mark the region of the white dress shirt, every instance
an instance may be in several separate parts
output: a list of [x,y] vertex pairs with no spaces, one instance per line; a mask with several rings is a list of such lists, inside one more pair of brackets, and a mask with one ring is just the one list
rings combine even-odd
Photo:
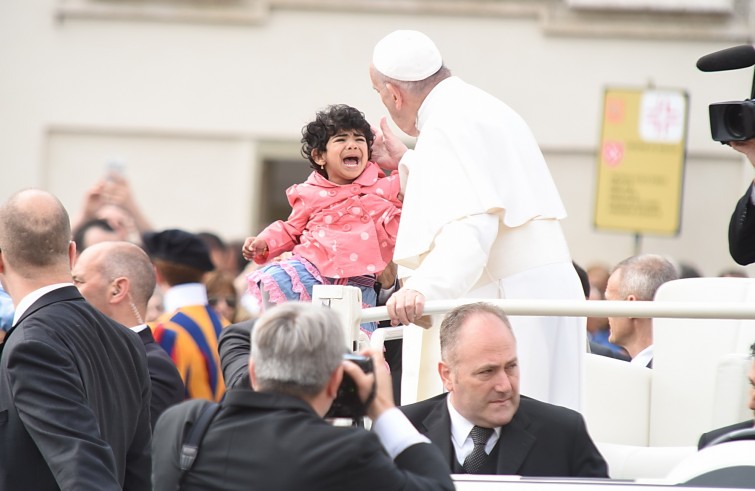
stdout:
[[[465,418],[454,408],[449,395],[446,399],[451,422],[451,438],[454,448],[457,461],[462,465],[475,446],[470,434],[474,424],[470,422]],[[489,455],[500,437],[501,427],[496,427],[486,444],[485,451]]]
[[630,363],[639,365],[643,366],[647,366],[649,362],[653,359],[654,351],[654,345],[651,344],[640,352],[633,358],[631,359]]

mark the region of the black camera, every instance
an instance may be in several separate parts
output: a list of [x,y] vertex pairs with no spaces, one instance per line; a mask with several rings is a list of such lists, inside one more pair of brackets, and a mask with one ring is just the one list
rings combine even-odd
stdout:
[[725,143],[731,141],[741,141],[750,139],[755,137],[755,101],[751,100],[713,103],[709,107],[711,132],[713,140]]
[[[373,384],[372,394],[364,404],[359,397],[358,389],[354,381],[348,374],[344,373],[343,378],[338,390],[337,396],[328,412],[325,416],[327,418],[346,418],[357,419],[363,417],[366,413],[367,406],[371,403],[374,397],[375,387]],[[352,353],[348,353],[344,355],[344,360],[355,362],[361,368],[364,373],[372,373],[374,369],[371,357]]]
[[[732,141],[743,141],[755,137],[755,80],[751,92],[750,99],[742,101],[735,101],[714,103],[709,106],[710,125],[713,140],[724,143]],[[704,72],[712,72],[732,70],[751,67],[755,64],[755,46],[749,44],[732,47],[703,56],[697,61],[697,68]]]

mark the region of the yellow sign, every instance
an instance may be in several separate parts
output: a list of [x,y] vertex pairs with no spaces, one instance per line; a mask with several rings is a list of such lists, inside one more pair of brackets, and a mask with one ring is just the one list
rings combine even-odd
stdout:
[[598,162],[597,195],[595,211],[595,228],[623,230],[635,233],[676,234],[679,230],[684,165],[685,161],[687,112],[688,98],[686,92],[677,90],[635,89],[607,89],[605,93],[603,123]]

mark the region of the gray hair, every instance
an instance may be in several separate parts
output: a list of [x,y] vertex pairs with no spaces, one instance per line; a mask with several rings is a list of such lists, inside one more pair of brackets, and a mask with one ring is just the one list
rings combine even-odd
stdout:
[[618,293],[621,299],[633,294],[638,300],[645,301],[653,300],[656,292],[662,284],[679,278],[676,268],[668,259],[656,254],[643,254],[627,258],[616,265],[611,273],[621,271]]
[[483,302],[477,302],[458,306],[447,313],[442,322],[440,328],[440,337],[441,357],[443,361],[450,365],[456,364],[456,347],[457,349],[461,329],[468,318],[474,315],[487,313],[498,317],[506,325],[513,335],[513,331],[510,323],[504,311],[499,307],[489,303]]
[[428,93],[439,83],[443,80],[451,76],[451,71],[443,64],[440,69],[432,75],[422,80],[416,81],[402,81],[394,79],[385,75],[375,68],[375,72],[382,83],[389,83],[413,95],[419,95]]
[[276,306],[265,312],[257,321],[251,335],[251,358],[254,362],[254,367],[258,391],[277,392],[299,397],[314,396],[324,388],[335,369],[340,365],[347,350],[343,332],[338,316],[330,309],[303,302],[287,302]]

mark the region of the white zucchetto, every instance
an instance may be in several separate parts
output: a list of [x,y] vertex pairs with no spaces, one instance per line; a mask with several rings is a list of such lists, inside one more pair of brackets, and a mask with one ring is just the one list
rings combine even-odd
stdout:
[[437,47],[428,36],[418,31],[410,30],[397,30],[387,35],[377,43],[374,49],[372,63],[376,70],[386,76],[401,81],[416,81],[423,80],[437,72],[441,68],[443,63],[441,55]]

